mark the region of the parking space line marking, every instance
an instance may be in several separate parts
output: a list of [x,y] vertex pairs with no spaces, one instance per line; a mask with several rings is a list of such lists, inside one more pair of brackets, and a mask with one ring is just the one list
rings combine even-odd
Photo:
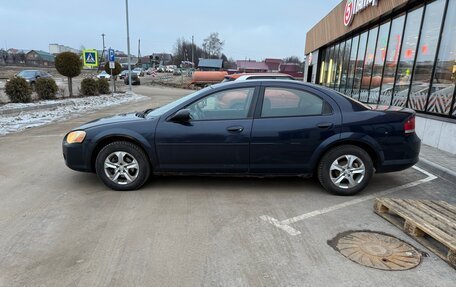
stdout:
[[419,171],[427,176],[426,178],[418,180],[405,184],[395,187],[387,189],[387,190],[351,200],[325,208],[300,215],[280,221],[272,217],[265,215],[260,216],[261,219],[272,224],[278,228],[283,230],[293,236],[301,234],[301,232],[295,229],[289,225],[303,220],[334,211],[340,209],[363,202],[369,200],[375,199],[376,197],[383,196],[408,188],[416,186],[424,183],[429,182],[437,178],[438,177],[416,166],[413,166],[413,168]]

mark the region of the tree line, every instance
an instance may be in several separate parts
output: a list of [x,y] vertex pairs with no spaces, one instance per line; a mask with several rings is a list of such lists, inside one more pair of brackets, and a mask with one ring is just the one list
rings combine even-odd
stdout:
[[[193,56],[195,67],[197,67],[199,62],[199,58],[212,59],[222,59],[224,64],[223,64],[225,69],[232,69],[236,68],[236,63],[233,58],[229,58],[222,52],[225,42],[221,40],[218,33],[214,32],[204,39],[201,46],[197,44],[187,40],[182,37],[177,39],[173,51],[173,64],[178,65],[178,66],[184,61],[192,62],[192,45],[193,47]],[[284,63],[298,63],[300,71],[304,69],[304,64],[299,58],[295,56],[291,56],[283,59]]]

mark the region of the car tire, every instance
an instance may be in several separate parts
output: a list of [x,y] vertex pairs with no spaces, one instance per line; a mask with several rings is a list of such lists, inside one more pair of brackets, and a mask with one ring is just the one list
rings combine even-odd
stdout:
[[132,143],[124,141],[118,141],[105,145],[100,151],[97,156],[95,164],[96,172],[98,176],[106,186],[114,190],[125,191],[138,189],[145,184],[149,177],[151,168],[147,157],[144,151],[136,145]]
[[336,147],[328,151],[322,158],[318,166],[318,178],[322,186],[328,191],[334,194],[344,196],[353,195],[361,191],[366,187],[374,172],[373,163],[369,154],[360,147],[352,145],[345,145]]

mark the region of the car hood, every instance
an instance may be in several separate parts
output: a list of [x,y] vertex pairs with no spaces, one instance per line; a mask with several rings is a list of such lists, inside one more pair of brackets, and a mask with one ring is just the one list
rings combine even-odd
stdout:
[[107,117],[97,119],[84,124],[73,130],[83,130],[91,128],[100,126],[113,124],[120,123],[136,121],[143,121],[146,119],[145,118],[138,115],[138,113],[128,113],[124,114],[119,114]]

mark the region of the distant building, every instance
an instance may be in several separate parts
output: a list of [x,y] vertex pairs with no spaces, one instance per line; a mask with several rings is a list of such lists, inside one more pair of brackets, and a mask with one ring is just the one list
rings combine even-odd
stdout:
[[50,53],[38,50],[30,50],[25,56],[25,63],[29,66],[45,66],[43,67],[53,66],[55,61],[54,55],[50,54]]
[[251,73],[257,73],[268,72],[269,68],[265,62],[258,62],[254,60],[246,60],[248,61],[243,60],[239,60],[237,61],[236,62],[237,66],[237,70],[240,72]]
[[280,59],[266,58],[264,61],[268,67],[268,72],[277,72],[279,71],[279,67],[282,63],[283,61]]
[[222,69],[223,65],[223,60],[221,59],[206,59],[200,58],[199,60],[198,67],[200,70],[207,71],[218,71]]
[[297,79],[303,79],[304,74],[303,71],[298,63],[282,63],[279,67],[279,71],[282,73],[288,74],[296,78]]
[[78,54],[82,53],[81,52],[80,50],[72,48],[68,46],[62,45],[55,43],[51,44],[49,44],[49,53],[55,55],[64,52],[70,52]]

